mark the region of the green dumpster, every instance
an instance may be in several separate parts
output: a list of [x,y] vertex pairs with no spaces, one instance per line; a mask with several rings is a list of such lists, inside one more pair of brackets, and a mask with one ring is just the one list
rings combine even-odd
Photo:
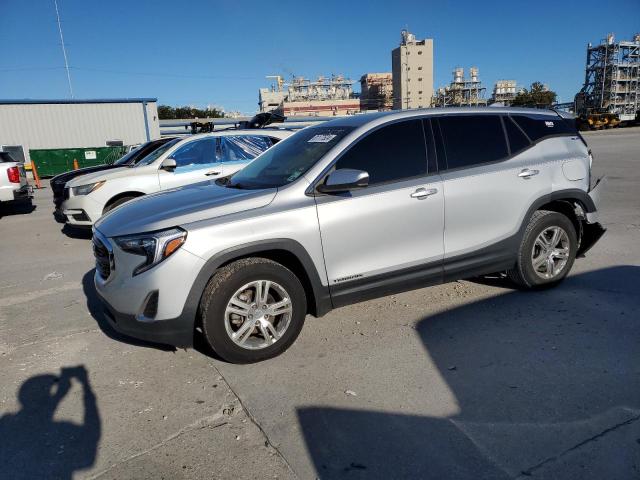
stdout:
[[32,163],[36,166],[39,177],[50,177],[74,169],[74,160],[77,160],[78,168],[107,164],[111,164],[125,154],[127,147],[116,147],[77,148],[69,149],[30,149],[29,152]]

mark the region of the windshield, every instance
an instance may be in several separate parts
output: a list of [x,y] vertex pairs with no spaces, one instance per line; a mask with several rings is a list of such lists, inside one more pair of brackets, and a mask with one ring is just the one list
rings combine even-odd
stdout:
[[166,143],[155,150],[149,154],[137,163],[129,166],[134,167],[149,165],[157,159],[169,149],[182,139],[177,138],[173,140]]
[[307,171],[347,134],[352,131],[353,127],[313,127],[302,130],[291,137],[277,144],[265,152],[244,168],[231,177],[226,186],[232,188],[239,188],[254,189],[280,187],[293,182]]
[[119,159],[112,164],[117,165],[124,165],[128,163],[129,163],[130,159],[137,153],[138,149],[143,147],[139,147],[137,148],[132,150]]

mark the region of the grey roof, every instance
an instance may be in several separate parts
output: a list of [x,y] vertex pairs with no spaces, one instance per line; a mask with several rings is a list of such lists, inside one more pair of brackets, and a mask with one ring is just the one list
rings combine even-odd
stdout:
[[0,105],[11,105],[34,104],[92,104],[115,103],[130,103],[157,102],[157,98],[116,98],[112,99],[0,99]]
[[499,113],[548,115],[557,117],[558,113],[552,110],[532,108],[506,107],[443,107],[438,108],[397,110],[369,113],[337,118],[318,125],[320,127],[346,126],[359,127],[368,123],[391,116],[390,120],[406,118],[421,117],[432,115],[455,114],[467,114],[490,113],[495,114]]

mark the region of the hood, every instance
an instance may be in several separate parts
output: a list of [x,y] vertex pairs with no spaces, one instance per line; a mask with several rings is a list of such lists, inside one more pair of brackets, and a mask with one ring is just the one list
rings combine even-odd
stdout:
[[268,205],[275,196],[278,189],[244,190],[222,187],[210,181],[177,189],[144,196],[118,207],[99,219],[95,224],[95,228],[108,237],[154,231],[258,208]]
[[143,167],[138,168],[128,167],[117,167],[104,171],[106,170],[85,174],[74,178],[67,183],[67,186],[72,187],[94,183],[103,180],[115,179],[125,177],[130,177],[136,175],[149,174],[149,168]]
[[108,165],[104,165],[92,166],[70,171],[57,175],[51,179],[51,183],[62,184],[67,182],[76,177],[84,175],[101,171],[114,169],[119,167],[115,165]]

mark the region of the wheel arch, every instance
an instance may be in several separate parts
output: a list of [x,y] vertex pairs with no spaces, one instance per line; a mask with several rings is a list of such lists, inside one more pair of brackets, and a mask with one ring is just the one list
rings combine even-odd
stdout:
[[328,286],[323,285],[316,267],[306,249],[297,241],[289,239],[275,239],[273,240],[253,242],[228,249],[217,254],[207,261],[200,271],[189,293],[183,314],[187,314],[194,318],[196,327],[200,323],[199,306],[202,295],[209,281],[219,269],[233,262],[244,258],[255,257],[267,258],[277,262],[290,269],[300,280],[303,285],[307,298],[308,312],[317,317],[324,316],[332,307]]
[[118,194],[110,198],[105,204],[103,211],[103,215],[107,211],[110,206],[117,201],[123,198],[130,197],[136,198],[145,195],[145,193],[140,191],[127,191]]
[[536,200],[530,208],[524,218],[519,232],[518,241],[520,242],[530,219],[537,210],[548,210],[563,214],[570,219],[575,228],[578,239],[578,255],[582,254],[596,242],[590,242],[588,247],[582,243],[585,230],[586,213],[592,213],[596,211],[596,207],[592,198],[584,190],[576,189],[566,189],[557,191],[543,196]]

